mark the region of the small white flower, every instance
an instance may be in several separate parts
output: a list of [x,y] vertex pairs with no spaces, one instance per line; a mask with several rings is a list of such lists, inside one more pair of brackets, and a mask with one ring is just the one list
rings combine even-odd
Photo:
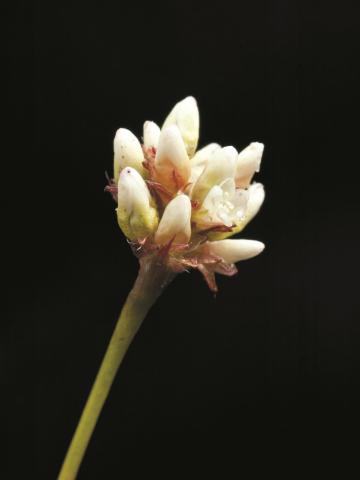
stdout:
[[[210,236],[214,240],[218,240],[226,238],[242,231],[245,227],[254,217],[257,214],[261,207],[265,197],[265,193],[263,185],[260,183],[252,183],[246,191],[247,193],[247,199],[246,208],[244,214],[240,220],[235,225],[233,229],[229,232],[221,233],[217,233]],[[241,191],[241,189],[236,189],[239,190]]]
[[241,189],[236,189],[235,182],[232,178],[230,178],[211,188],[204,201],[198,215],[200,217],[202,225],[223,224],[228,227],[230,227],[238,224],[244,216],[246,210],[248,197],[248,191]]

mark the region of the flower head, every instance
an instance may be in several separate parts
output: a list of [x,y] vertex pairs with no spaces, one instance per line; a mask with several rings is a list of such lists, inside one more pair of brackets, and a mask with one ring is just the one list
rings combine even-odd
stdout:
[[237,271],[234,263],[256,256],[264,249],[264,244],[258,241],[227,238],[241,231],[260,209],[264,199],[264,189],[261,183],[250,183],[255,173],[259,171],[264,145],[255,141],[239,153],[231,146],[222,147],[215,142],[196,151],[199,135],[199,114],[196,101],[193,97],[188,97],[175,105],[161,128],[153,121],[145,121],[143,129],[143,144],[127,129],[121,128],[117,131],[114,141],[114,175],[107,189],[118,203],[117,212],[118,222],[122,230],[131,243],[137,256],[158,255],[173,271],[182,271],[189,268],[198,269],[204,276],[210,288],[216,292],[215,273],[233,275]]

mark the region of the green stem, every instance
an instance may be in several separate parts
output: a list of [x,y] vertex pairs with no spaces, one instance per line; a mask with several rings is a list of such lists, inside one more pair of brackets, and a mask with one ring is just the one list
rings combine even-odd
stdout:
[[126,300],[94,383],[88,398],[59,474],[58,480],[71,480],[75,479],[103,406],[105,402],[118,369],[125,355],[127,350],[147,313],[162,291],[175,276],[162,262],[157,255],[151,258],[141,259],[139,273],[135,283]]

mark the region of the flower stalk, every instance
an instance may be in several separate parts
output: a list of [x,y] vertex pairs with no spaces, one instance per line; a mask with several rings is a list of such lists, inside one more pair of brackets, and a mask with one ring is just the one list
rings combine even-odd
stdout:
[[218,291],[215,274],[231,276],[237,272],[235,263],[257,256],[265,247],[261,241],[227,238],[240,232],[257,213],[263,203],[265,194],[263,184],[252,182],[254,174],[259,171],[264,145],[258,142],[253,142],[239,153],[234,147],[212,143],[196,151],[199,138],[199,114],[196,101],[193,97],[187,97],[174,106],[161,128],[154,122],[148,120],[144,123],[142,144],[127,128],[118,128],[114,140],[114,162],[113,177],[106,188],[117,204],[116,213],[119,226],[127,238],[140,262],[139,274],[124,306],[66,456],[58,480],[74,480],[118,369],[134,337],[150,308],[175,275],[189,269],[197,269],[204,277],[210,289],[214,292]]
[[167,285],[172,281],[176,274],[170,269],[159,255],[148,256],[140,259],[140,267],[137,279],[125,302],[101,365],[83,411],[59,474],[58,480],[75,480],[93,432],[119,367],[132,341],[148,312]]

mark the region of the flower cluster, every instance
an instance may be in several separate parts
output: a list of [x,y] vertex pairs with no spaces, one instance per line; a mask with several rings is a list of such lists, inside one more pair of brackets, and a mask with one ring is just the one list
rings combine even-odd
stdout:
[[252,143],[239,153],[231,146],[222,147],[215,142],[197,150],[199,131],[199,112],[194,97],[188,97],[175,105],[160,129],[153,121],[145,121],[143,132],[143,144],[127,129],[121,128],[116,132],[114,143],[114,176],[107,188],[112,194],[118,205],[116,210],[119,225],[139,257],[146,255],[160,255],[172,270],[179,271],[195,267],[203,274],[210,288],[216,292],[215,273],[233,275],[237,271],[234,263],[258,255],[265,246],[259,241],[227,238],[241,231],[259,210],[264,199],[264,189],[261,183],[251,183],[254,174],[259,171],[264,145],[257,142]]

